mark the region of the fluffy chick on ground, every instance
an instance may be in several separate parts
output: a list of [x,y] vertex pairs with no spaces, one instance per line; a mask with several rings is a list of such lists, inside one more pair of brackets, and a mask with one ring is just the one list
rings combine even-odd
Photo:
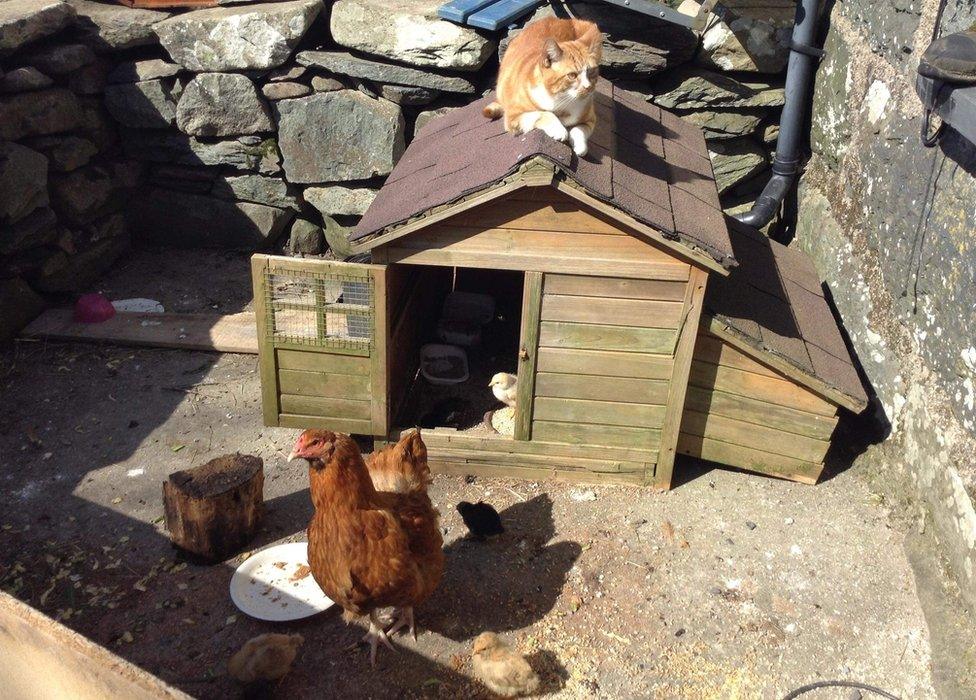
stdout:
[[493,692],[504,697],[517,697],[532,694],[538,689],[541,680],[524,658],[505,644],[494,632],[484,632],[475,639],[472,651],[472,662],[476,677]]

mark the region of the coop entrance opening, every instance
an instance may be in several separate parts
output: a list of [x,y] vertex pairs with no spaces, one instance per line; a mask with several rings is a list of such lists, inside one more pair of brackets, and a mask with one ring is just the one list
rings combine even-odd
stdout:
[[[405,304],[402,321],[416,325],[414,342],[400,344],[400,349],[410,354],[411,380],[396,423],[404,427],[447,428],[486,434],[496,432],[510,437],[514,432],[515,410],[496,397],[491,378],[499,374],[517,376],[524,273],[499,270],[422,267],[415,272],[417,294],[426,297],[422,302]],[[514,398],[515,388],[503,380],[497,384],[504,399]],[[398,327],[398,335],[405,338],[411,333]],[[392,352],[398,352],[395,342]]]

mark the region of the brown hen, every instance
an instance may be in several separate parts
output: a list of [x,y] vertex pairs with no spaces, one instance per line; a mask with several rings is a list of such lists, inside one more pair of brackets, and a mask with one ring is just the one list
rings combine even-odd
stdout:
[[375,610],[394,606],[396,620],[389,633],[407,625],[414,632],[413,608],[427,599],[438,585],[444,568],[443,542],[437,515],[426,492],[430,478],[425,446],[416,432],[371,457],[372,471],[368,469],[356,443],[349,436],[322,430],[306,430],[298,439],[289,459],[301,457],[309,462],[310,490],[315,512],[308,528],[309,564],[313,577],[325,593],[343,608],[346,620],[368,615],[371,627],[364,638],[370,641],[370,659],[374,666],[378,641],[392,648]]

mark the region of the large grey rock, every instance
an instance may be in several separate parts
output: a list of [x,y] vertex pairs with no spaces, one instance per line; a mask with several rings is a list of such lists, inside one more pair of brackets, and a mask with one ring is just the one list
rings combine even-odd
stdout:
[[730,139],[750,135],[756,132],[762,119],[762,115],[743,111],[700,111],[680,114],[682,118],[702,128],[707,141]]
[[741,108],[752,108],[781,107],[785,100],[784,88],[779,85],[753,81],[743,82],[722,74],[700,69],[683,68],[665,74],[654,86],[655,95],[652,99],[654,103],[666,109]]
[[765,73],[778,73],[785,69],[789,54],[788,43],[791,32],[788,24],[778,24],[767,17],[742,15],[738,16],[732,11],[727,22],[713,16],[702,35],[701,48],[696,59],[700,64],[728,71],[749,71]]
[[31,280],[34,287],[41,291],[51,293],[63,293],[87,291],[92,284],[107,271],[130,246],[130,240],[127,234],[103,239],[81,249],[69,256],[60,252],[46,261],[38,274]]
[[56,33],[70,24],[74,16],[74,8],[60,0],[6,0],[0,3],[0,56],[11,54],[26,44]]
[[113,67],[111,63],[101,57],[95,61],[65,76],[67,88],[80,95],[98,95],[103,93],[107,82],[107,77]]
[[458,108],[459,107],[447,106],[443,106],[437,108],[420,112],[415,121],[414,133],[415,135],[432,120]]
[[47,303],[22,279],[21,278],[0,279],[0,344],[13,339],[21,329],[25,326],[45,309]]
[[23,61],[32,65],[48,75],[58,76],[68,74],[95,61],[95,54],[89,47],[83,44],[63,44],[59,43],[29,52],[22,56]]
[[312,222],[302,219],[296,219],[293,223],[289,234],[288,251],[293,254],[316,255],[320,254],[324,251],[325,243],[322,227]]
[[79,98],[81,114],[78,129],[81,135],[93,142],[99,151],[110,151],[117,145],[119,125],[111,116],[105,106],[104,99],[98,98]]
[[280,158],[276,141],[272,138],[244,137],[237,139],[209,142],[175,133],[125,130],[122,136],[123,147],[128,156],[137,160],[161,163],[171,163],[195,166],[228,166],[240,170],[250,170],[268,174],[280,172]]
[[384,84],[378,86],[380,96],[395,103],[407,106],[415,106],[426,105],[433,101],[441,94],[440,91],[427,88],[411,86],[391,85]]
[[11,226],[0,226],[0,255],[10,255],[17,252],[52,244],[56,242],[59,236],[56,214],[48,207],[39,207],[21,220]]
[[336,185],[324,187],[310,187],[305,189],[303,195],[305,200],[324,215],[353,215],[362,216],[375,198],[377,193],[377,189]]
[[312,92],[312,88],[304,84],[292,82],[273,82],[267,84],[262,87],[262,93],[265,98],[272,101],[277,101],[285,99],[292,99],[305,96]]
[[[663,22],[643,14],[622,9],[611,4],[570,1],[568,7],[575,17],[595,22],[604,34],[601,66],[617,74],[649,75],[688,62],[694,55],[698,45],[697,36],[691,31],[676,25]],[[521,25],[555,14],[548,2]],[[511,31],[503,41],[499,51],[501,56],[510,41],[522,29],[518,28]]]
[[387,101],[372,99],[356,91],[340,90],[276,103],[280,143],[287,180],[298,183],[313,183],[368,178],[389,173],[404,150],[405,121],[399,107]]
[[59,87],[45,90],[16,94],[0,98],[0,139],[16,140],[26,136],[58,133],[72,130],[80,126],[82,121],[81,106],[77,97],[70,91]]
[[296,59],[301,65],[321,67],[332,73],[373,80],[379,82],[422,87],[449,92],[475,93],[475,85],[465,78],[444,76],[407,67],[363,59],[344,52],[330,51],[302,51],[297,54]]
[[314,76],[311,81],[311,86],[315,92],[329,92],[344,89],[345,87],[342,82],[339,81],[334,78],[322,76]]
[[67,136],[43,136],[30,139],[27,143],[30,147],[45,155],[48,159],[50,171],[58,172],[69,172],[85,165],[99,152],[93,141],[73,135]]
[[355,50],[418,66],[467,71],[478,70],[494,52],[495,43],[473,29],[442,20],[436,15],[442,0],[404,0],[394,3],[383,0],[337,0],[331,9],[330,25],[332,37],[339,44]]
[[248,202],[230,202],[218,198],[156,188],[135,199],[130,210],[130,229],[134,236],[159,244],[193,247],[213,247],[252,250],[267,247],[285,228],[295,213],[290,211]]
[[76,11],[75,27],[82,41],[99,52],[107,52],[123,50],[157,43],[157,38],[153,29],[154,25],[170,16],[167,12],[125,7],[115,3],[93,2],[89,0],[66,0]]
[[288,193],[288,184],[283,179],[250,174],[248,175],[224,176],[217,177],[213,182],[211,191],[214,195],[225,199],[246,201],[286,209],[299,209],[298,198]]
[[48,176],[48,162],[45,156],[27,147],[13,143],[0,142],[0,200],[0,224],[9,224],[25,217],[37,208],[48,204],[47,180]]
[[134,128],[165,129],[176,122],[177,104],[172,81],[150,80],[134,83],[115,84],[107,86],[105,92],[105,105],[113,117],[123,125]]
[[32,91],[46,88],[53,84],[53,80],[33,66],[24,66],[8,71],[0,80],[0,93],[6,94]]
[[63,175],[52,176],[50,183],[51,205],[61,220],[71,225],[83,225],[119,207],[121,193],[109,171],[99,166],[88,166]]
[[175,76],[183,69],[179,65],[158,59],[148,59],[137,61],[131,61],[118,64],[109,74],[106,80],[110,83],[131,83]]
[[277,67],[286,61],[321,9],[321,0],[292,0],[294,1],[199,10],[175,16],[153,26],[162,44],[174,61],[193,71],[214,71],[260,69]]
[[221,73],[204,73],[197,76],[187,84],[180,97],[176,112],[176,121],[180,130],[187,134],[199,136],[226,136],[247,135],[272,131],[274,127],[268,107],[259,94],[253,82],[244,75]]
[[751,139],[737,139],[732,141],[718,141],[709,143],[708,148],[718,189],[720,194],[728,191],[737,185],[749,179],[767,167],[768,159],[767,152]]

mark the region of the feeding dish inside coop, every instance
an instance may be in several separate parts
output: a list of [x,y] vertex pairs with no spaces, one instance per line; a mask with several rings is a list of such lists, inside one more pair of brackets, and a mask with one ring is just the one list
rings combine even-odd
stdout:
[[[255,297],[267,300],[258,315],[265,420],[270,426],[321,427],[392,440],[402,429],[422,425],[432,467],[442,471],[670,485],[676,455],[683,454],[757,472],[813,483],[819,478],[840,409],[863,410],[867,398],[810,259],[723,216],[704,139],[699,128],[602,80],[594,102],[598,121],[585,159],[537,130],[517,137],[481,115],[488,97],[430,122],[419,132],[351,236],[356,250],[373,256],[370,265],[254,256]],[[443,339],[442,320],[455,314],[467,319],[467,380],[438,387],[423,379],[422,348]],[[497,373],[513,375],[511,430],[493,431],[483,418],[504,406],[487,385]],[[477,302],[479,294],[492,299],[495,309]]]

